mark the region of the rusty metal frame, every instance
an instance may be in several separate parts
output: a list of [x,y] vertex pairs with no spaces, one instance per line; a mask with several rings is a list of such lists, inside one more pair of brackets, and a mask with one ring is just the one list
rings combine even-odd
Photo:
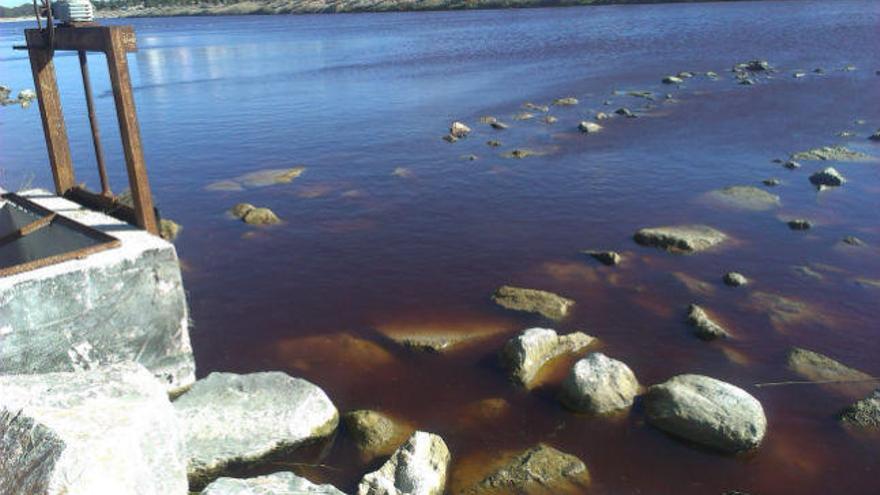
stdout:
[[63,253],[15,265],[5,268],[0,268],[0,277],[9,276],[75,259],[80,259],[95,253],[121,246],[121,241],[115,237],[56,213],[34,202],[14,193],[8,193],[0,196],[1,198],[42,217],[38,220],[4,237],[4,241],[22,237],[51,224],[59,224],[76,231],[99,243],[94,245]]
[[[132,26],[77,25],[77,26],[55,26],[51,42],[47,39],[44,29],[25,29],[25,35],[43,126],[56,193],[65,197],[77,188],[69,144],[53,61],[54,51],[75,51],[79,53],[85,81],[87,77],[87,69],[83,62],[86,52],[102,52],[106,56],[131,192],[134,204],[135,224],[153,234],[158,235],[159,230],[148,179],[127,60],[127,53],[137,51],[136,40]],[[102,176],[102,192],[110,193],[103,170],[103,156],[98,156],[99,170]],[[89,113],[97,153],[99,138],[93,112]],[[92,98],[87,93],[87,102]]]

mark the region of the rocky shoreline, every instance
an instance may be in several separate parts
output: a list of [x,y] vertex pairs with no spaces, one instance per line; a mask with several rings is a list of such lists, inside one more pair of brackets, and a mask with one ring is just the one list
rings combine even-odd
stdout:
[[[480,10],[522,8],[565,7],[600,5],[660,3],[692,3],[705,0],[504,0],[451,1],[447,0],[400,0],[375,2],[363,0],[324,0],[284,1],[280,2],[253,0],[246,0],[235,3],[222,5],[202,3],[192,4],[153,6],[138,5],[115,7],[100,3],[96,5],[99,18],[199,16],[312,14],[400,12],[465,10]],[[746,1],[744,0],[721,0],[725,1]]]

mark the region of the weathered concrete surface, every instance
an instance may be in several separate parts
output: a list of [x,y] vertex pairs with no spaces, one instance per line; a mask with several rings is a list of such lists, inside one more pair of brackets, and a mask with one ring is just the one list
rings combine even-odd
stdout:
[[187,494],[186,459],[181,429],[164,387],[143,366],[133,363],[124,363],[89,371],[0,376],[0,495],[87,495],[110,494],[183,495]]
[[243,375],[228,373],[213,373],[193,385],[191,389],[175,401],[173,405],[183,425],[188,457],[188,473],[191,486],[200,487],[222,475],[232,466],[260,463],[274,455],[282,453],[327,436],[334,432],[339,421],[337,409],[322,390],[306,380],[291,377],[283,372],[262,372]]
[[745,391],[733,385],[706,376],[689,374],[677,376],[661,384],[650,387],[644,398],[646,417],[649,423],[671,434],[711,448],[726,452],[736,452],[756,447],[761,443],[767,427],[766,417],[759,401]]
[[531,384],[542,367],[551,360],[564,354],[578,352],[588,346],[596,339],[582,332],[573,332],[569,334],[560,336],[555,330],[544,328],[530,328],[507,341],[500,354],[500,362],[509,372],[513,380],[517,383],[528,388]]
[[443,493],[446,483],[448,466],[451,458],[449,450],[442,438],[432,433],[416,431],[379,470],[366,474],[362,479],[358,488],[358,495],[439,495]]
[[305,495],[309,494],[326,495],[343,495],[345,494],[330,484],[317,485],[304,478],[298,476],[291,472],[279,472],[268,475],[244,479],[230,478],[220,478],[210,484],[202,491],[200,495]]
[[122,246],[85,257],[6,277],[0,278],[0,374],[26,374],[94,369],[100,366],[129,361],[141,363],[166,385],[169,392],[181,391],[195,381],[195,367],[188,331],[188,311],[176,251],[172,244],[106,215],[85,209],[74,203],[42,190],[31,190],[20,194],[49,209],[118,238]]

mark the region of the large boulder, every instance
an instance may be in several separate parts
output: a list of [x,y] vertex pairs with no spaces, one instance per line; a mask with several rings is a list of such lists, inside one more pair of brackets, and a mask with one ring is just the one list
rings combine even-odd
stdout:
[[547,291],[509,286],[502,286],[496,290],[491,298],[495,303],[507,309],[538,314],[552,320],[560,320],[566,317],[570,309],[575,303],[574,301]]
[[863,428],[867,428],[880,429],[880,389],[877,389],[868,396],[845,408],[840,415],[840,419],[845,423]]
[[191,486],[201,487],[227,472],[232,467],[260,463],[276,455],[328,436],[335,431],[338,421],[338,411],[322,389],[305,380],[291,377],[283,372],[262,372],[243,375],[228,373],[212,373],[207,377],[196,382],[190,390],[174,402],[174,407],[184,427],[188,458],[188,473]]
[[575,363],[563,385],[562,400],[571,409],[592,414],[608,414],[630,407],[639,391],[639,384],[633,372],[625,363],[608,357],[601,353],[593,353]]
[[584,463],[576,457],[544,444],[540,444],[517,455],[474,485],[461,491],[462,495],[480,495],[522,493],[568,493],[573,489],[585,489],[590,483],[590,474]]
[[183,495],[187,493],[186,458],[180,424],[168,399],[166,388],[139,364],[118,364],[89,371],[0,376],[0,494],[55,495],[139,494],[148,495]]
[[695,335],[701,339],[706,340],[713,340],[719,338],[730,336],[729,332],[723,327],[712,319],[703,308],[696,304],[690,304],[688,310],[687,321],[693,327]]
[[760,211],[772,209],[781,206],[780,197],[770,193],[765,190],[752,186],[731,186],[709,192],[708,196],[712,201],[718,204],[729,207],[743,210]]
[[413,428],[400,424],[390,417],[378,411],[366,410],[356,410],[343,414],[343,423],[347,432],[353,440],[363,462],[367,463],[379,457],[391,455],[413,432]]
[[725,241],[727,237],[724,233],[708,226],[702,225],[680,225],[640,229],[634,236],[634,240],[641,245],[657,247],[675,252],[699,252],[713,247]]
[[759,401],[745,391],[731,384],[702,375],[685,374],[677,376],[661,384],[650,387],[644,398],[646,416],[649,423],[671,434],[704,446],[727,452],[738,452],[756,447],[761,443],[767,427],[766,417]]
[[582,332],[573,332],[569,334],[560,336],[555,330],[544,328],[530,328],[507,341],[501,352],[500,356],[502,365],[508,370],[513,380],[518,384],[529,387],[540,369],[549,361],[564,354],[577,352],[585,348],[593,342],[594,338]]
[[305,495],[309,494],[324,495],[343,495],[345,494],[330,484],[316,485],[306,479],[298,476],[291,472],[278,472],[273,474],[244,479],[230,478],[226,477],[220,478],[211,483],[202,491],[200,495]]
[[417,431],[394,454],[379,470],[366,474],[359,483],[357,495],[441,495],[445,489],[448,468],[451,457],[448,448],[442,438],[432,433]]

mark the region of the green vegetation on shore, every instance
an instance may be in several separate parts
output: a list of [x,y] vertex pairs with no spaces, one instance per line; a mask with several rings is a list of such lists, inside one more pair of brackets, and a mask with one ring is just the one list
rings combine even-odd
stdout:
[[[707,0],[100,0],[93,2],[101,17],[139,17],[162,16],[219,15],[332,13],[446,10],[542,7],[613,4],[662,3],[685,2],[690,3]],[[0,17],[31,17],[33,10],[31,4],[24,4],[18,7],[10,8],[0,7]]]

